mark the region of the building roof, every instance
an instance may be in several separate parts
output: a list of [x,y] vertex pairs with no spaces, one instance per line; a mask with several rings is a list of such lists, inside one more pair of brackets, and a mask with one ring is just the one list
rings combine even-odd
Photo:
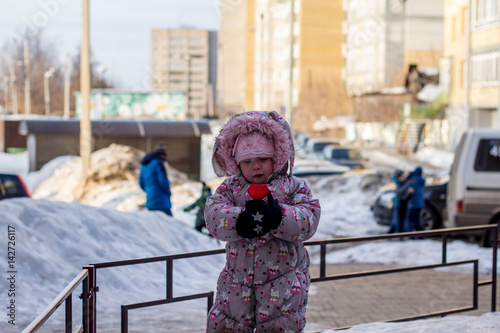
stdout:
[[[166,137],[199,137],[203,134],[210,134],[211,132],[208,122],[199,120],[187,121],[142,120],[91,120],[92,135],[96,135],[108,137],[112,136],[151,137],[157,136]],[[80,131],[80,121],[76,119],[65,120],[59,119],[26,119],[21,122],[19,129],[19,134],[27,136],[31,134],[40,135],[44,135],[48,134],[55,135],[79,135]]]

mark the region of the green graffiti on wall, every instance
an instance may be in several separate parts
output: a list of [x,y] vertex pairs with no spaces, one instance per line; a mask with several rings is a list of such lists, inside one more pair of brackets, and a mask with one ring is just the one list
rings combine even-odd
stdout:
[[[112,91],[102,90],[95,90],[91,92],[90,101],[90,115],[91,119],[113,118],[124,118],[128,119],[137,118],[150,118],[176,120],[184,120],[186,112],[185,94],[182,92],[164,91],[144,92]],[[78,118],[81,113],[81,95],[78,91],[76,94],[76,112]]]

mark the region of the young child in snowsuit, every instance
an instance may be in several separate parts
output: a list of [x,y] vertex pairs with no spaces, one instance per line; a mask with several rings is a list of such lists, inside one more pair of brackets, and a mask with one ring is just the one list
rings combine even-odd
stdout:
[[313,198],[310,190],[304,180],[291,175],[294,152],[290,129],[286,121],[274,112],[247,112],[233,116],[221,130],[215,142],[212,163],[217,176],[224,176],[227,172],[232,175],[224,180],[213,196],[208,198],[205,209],[207,227],[210,233],[220,240],[226,242],[226,264],[218,279],[216,299],[207,319],[207,332],[285,332],[292,333],[303,332],[306,323],[305,318],[308,292],[310,283],[309,258],[303,242],[313,236],[318,226],[320,215],[319,201]]

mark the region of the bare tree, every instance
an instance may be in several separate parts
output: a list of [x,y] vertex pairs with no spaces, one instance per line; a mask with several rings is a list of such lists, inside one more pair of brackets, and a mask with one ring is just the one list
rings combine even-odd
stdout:
[[[24,93],[24,85],[28,72],[31,78],[31,82],[31,114],[45,114],[44,91],[44,81],[45,73],[51,72],[50,81],[50,99],[52,114],[62,116],[64,108],[64,83],[65,65],[59,59],[59,51],[55,42],[47,40],[43,35],[43,30],[32,31],[27,29],[20,37],[6,41],[1,49],[0,68],[0,104],[5,105],[6,98],[12,106],[12,96],[11,81],[15,87],[18,109],[19,113],[26,113]],[[70,107],[74,115],[75,103],[75,92],[80,90],[80,56],[73,56],[71,66],[70,89]],[[98,62],[91,61],[91,88],[112,88],[113,84],[97,74]],[[29,47],[29,68],[24,67],[24,43],[27,39]],[[9,79],[9,88],[4,90],[4,76]],[[5,91],[10,91],[9,96],[5,96]],[[9,111],[13,111],[10,106]]]

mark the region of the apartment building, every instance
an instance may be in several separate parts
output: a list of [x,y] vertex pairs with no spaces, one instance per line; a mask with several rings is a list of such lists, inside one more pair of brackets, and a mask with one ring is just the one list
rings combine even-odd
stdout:
[[150,85],[152,90],[171,90],[184,92],[186,96],[186,118],[197,118],[214,115],[213,106],[217,81],[217,35],[215,31],[187,28],[180,29],[156,29],[151,31],[151,80]]
[[218,72],[217,91],[217,103],[220,115],[224,117],[247,110],[254,110],[253,94],[252,90],[253,84],[254,36],[255,32],[254,21],[254,12],[255,0],[241,0],[237,1],[229,0],[220,0],[220,24],[218,36],[218,63],[217,68]]
[[457,145],[461,135],[467,128],[490,127],[500,127],[500,0],[445,0],[445,32],[444,57],[450,62],[449,79],[449,106],[446,114],[450,124],[450,140],[453,149]]
[[221,18],[219,38],[219,93],[222,106],[226,113],[234,113],[246,110],[276,110],[291,123],[293,130],[311,131],[314,124],[339,115],[351,114],[351,101],[344,89],[342,81],[342,29],[343,19],[342,0],[242,0],[240,1],[221,1]]
[[444,0],[344,0],[344,7],[346,18],[344,29],[345,33],[345,41],[343,47],[343,52],[345,63],[343,76],[346,89],[349,95],[355,98],[355,116],[360,121],[397,121],[402,111],[403,104],[411,101],[412,96],[406,96],[405,82],[410,66],[415,64],[419,68],[439,68],[443,47],[443,10]]

